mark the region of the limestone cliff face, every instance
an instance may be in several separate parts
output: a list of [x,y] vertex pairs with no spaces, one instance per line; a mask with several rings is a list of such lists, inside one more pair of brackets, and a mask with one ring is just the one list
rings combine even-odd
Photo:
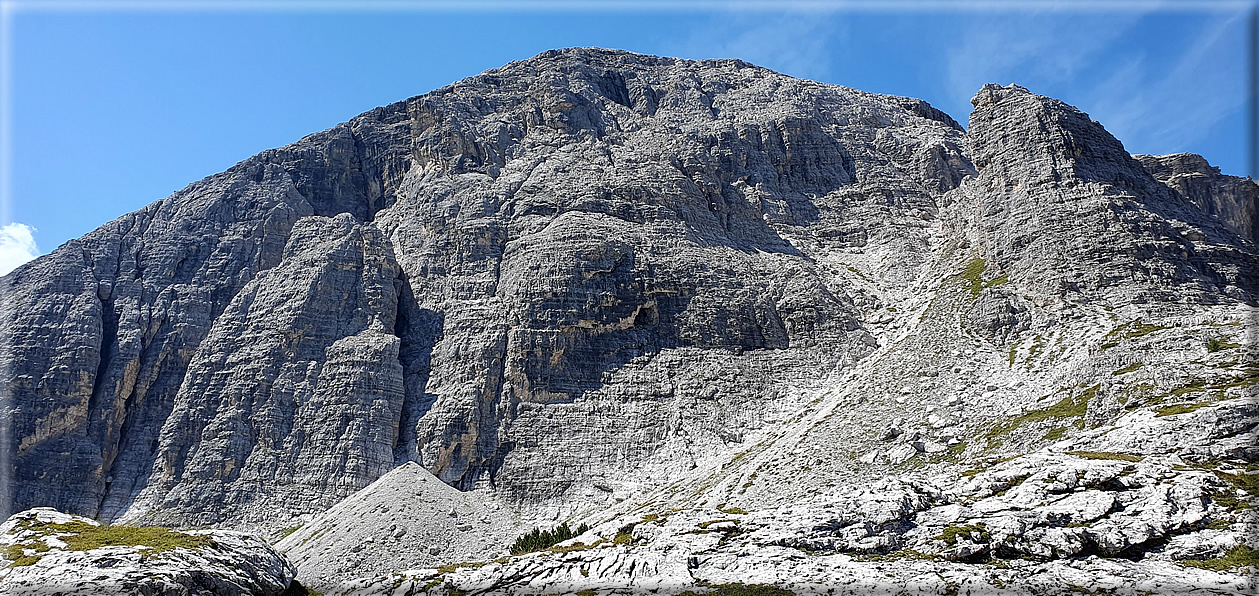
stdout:
[[1220,219],[1223,224],[1238,234],[1255,242],[1259,242],[1259,186],[1253,180],[1220,174],[1219,168],[1211,166],[1202,156],[1186,153],[1159,156],[1145,155],[1134,156],[1153,177],[1169,186],[1207,213]]
[[[1050,323],[1039,307],[1097,299],[1121,305],[1181,298],[1200,303],[1255,301],[1255,245],[1237,234],[1233,203],[1205,203],[1156,180],[1098,125],[1070,106],[1015,88],[986,87],[977,97],[970,133],[924,102],[795,79],[738,61],[689,61],[602,50],[551,51],[369,113],[280,149],[267,151],[68,244],[5,277],[3,381],[13,414],[14,511],[41,505],[94,517],[167,523],[286,526],[290,517],[319,513],[404,461],[415,461],[458,489],[484,488],[511,502],[557,512],[622,501],[717,461],[753,433],[796,415],[822,388],[895,339],[904,314],[970,249],[983,259],[977,280],[991,288],[963,315],[971,332],[1012,344]],[[936,358],[934,340],[923,344],[922,358]]]
[[1259,284],[1253,244],[1198,205],[1153,179],[1114,137],[1080,111],[1057,100],[1035,95],[1022,88],[987,85],[975,96],[968,134],[969,148],[978,173],[948,199],[964,219],[965,238],[977,244],[994,276],[1006,275],[1039,301],[1074,301],[1109,297],[1122,302],[1140,301],[1212,303],[1222,295],[1251,301]]

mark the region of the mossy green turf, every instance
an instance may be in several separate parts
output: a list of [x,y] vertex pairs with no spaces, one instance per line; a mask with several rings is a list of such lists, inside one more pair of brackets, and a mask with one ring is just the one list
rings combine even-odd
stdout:
[[1011,419],[987,432],[985,436],[991,441],[997,438],[1010,433],[1023,424],[1048,420],[1075,417],[1083,417],[1087,412],[1089,402],[1096,394],[1099,386],[1095,385],[1086,389],[1077,396],[1068,396],[1047,408],[1032,410]]
[[1100,349],[1105,350],[1117,346],[1122,339],[1132,339],[1141,337],[1170,327],[1144,323],[1136,320],[1119,326],[1103,337],[1103,343],[1100,345]]
[[1139,462],[1143,460],[1142,456],[1123,453],[1088,451],[1069,451],[1067,454],[1086,459],[1101,460],[1115,460],[1131,462]]
[[795,596],[795,593],[789,590],[772,586],[753,584],[732,583],[709,586],[712,590],[703,592],[697,592],[689,590],[678,596]]
[[[196,550],[210,546],[214,542],[210,537],[179,532],[165,527],[110,525],[95,525],[81,521],[72,521],[64,523],[47,523],[28,519],[18,527],[22,529],[36,532],[39,537],[54,536],[67,544],[66,550],[82,551],[111,546],[137,546],[145,548],[142,558],[180,548]],[[27,555],[24,551],[33,549],[38,553],[46,552],[51,549],[41,540],[36,539],[24,544],[9,546],[4,553],[11,566],[31,565],[38,561],[42,555]]]
[[943,541],[951,546],[956,545],[959,537],[964,536],[976,542],[984,543],[990,541],[990,535],[983,524],[973,524],[975,525],[951,526],[946,528],[934,539]]
[[1202,560],[1187,560],[1180,562],[1184,565],[1216,571],[1225,571],[1243,567],[1259,567],[1259,551],[1243,544],[1234,547],[1225,553],[1224,557]]
[[996,278],[986,282],[982,279],[982,275],[987,268],[987,264],[985,260],[981,258],[974,258],[966,266],[960,276],[966,282],[972,297],[978,297],[984,288],[992,287],[1002,285],[1008,282],[1008,275],[1002,275]]

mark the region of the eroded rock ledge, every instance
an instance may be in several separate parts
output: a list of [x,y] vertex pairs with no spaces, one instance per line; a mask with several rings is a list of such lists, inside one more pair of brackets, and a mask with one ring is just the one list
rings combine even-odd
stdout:
[[262,539],[246,534],[221,530],[197,530],[175,531],[160,527],[104,526],[91,519],[61,513],[49,508],[36,508],[13,515],[0,526],[0,544],[8,564],[0,569],[0,593],[16,595],[92,595],[179,596],[208,595],[305,596],[307,590],[294,580],[296,568]]

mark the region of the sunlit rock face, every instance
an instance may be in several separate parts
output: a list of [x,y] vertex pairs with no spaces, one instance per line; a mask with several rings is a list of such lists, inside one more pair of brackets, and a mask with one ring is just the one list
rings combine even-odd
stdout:
[[399,461],[416,460],[455,487],[491,486],[514,503],[561,503],[594,490],[608,501],[695,465],[800,405],[802,390],[862,358],[876,344],[861,323],[874,298],[843,284],[844,272],[818,260],[818,251],[874,251],[891,284],[911,281],[924,262],[938,197],[969,173],[960,126],[925,103],[794,79],[738,61],[695,62],[598,50],[568,50],[544,54],[372,112],[284,148],[266,152],[70,243],[9,277],[8,373],[15,404],[16,508],[40,503],[107,519],[149,511],[161,522],[212,523],[245,519],[278,523],[270,506],[292,514],[317,512],[375,479]]

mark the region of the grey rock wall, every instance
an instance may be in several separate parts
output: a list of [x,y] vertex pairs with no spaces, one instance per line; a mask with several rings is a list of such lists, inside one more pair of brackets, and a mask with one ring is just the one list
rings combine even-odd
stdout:
[[[821,391],[852,379],[864,362],[908,337],[922,348],[887,383],[928,362],[962,370],[957,352],[977,337],[1015,355],[1031,353],[1028,338],[1060,324],[1063,305],[1220,304],[1255,302],[1255,245],[1231,228],[1233,203],[1220,202],[1215,210],[1154,178],[1099,125],[1068,105],[1013,87],[987,86],[977,94],[969,132],[924,102],[799,80],[734,60],[695,62],[592,48],[549,52],[371,112],[284,148],[267,151],[68,244],[4,277],[3,369],[14,453],[13,508],[47,505],[100,519],[278,529],[306,520],[408,460],[460,490],[478,490],[546,518],[627,502],[712,464],[799,416]],[[918,316],[936,317],[916,339],[906,335]],[[862,474],[854,459],[834,458],[849,474]],[[947,374],[960,385],[976,381],[969,370]],[[972,296],[954,308],[935,296]],[[873,437],[861,437],[851,449],[859,456]],[[955,277],[978,258],[978,271]]]
[[1219,168],[1210,165],[1200,155],[1185,153],[1159,156],[1147,155],[1134,156],[1152,176],[1175,190],[1210,215],[1218,217],[1223,224],[1238,234],[1254,242],[1259,242],[1259,186],[1251,179],[1220,174]]
[[950,197],[967,240],[975,244],[991,269],[985,280],[1005,275],[1040,301],[1114,300],[1116,305],[1134,302],[1217,302],[1221,296],[1252,302],[1259,286],[1254,245],[1192,202],[1153,179],[1113,136],[1078,110],[1059,101],[1033,94],[1020,87],[987,85],[975,96],[968,134],[970,153],[979,172]]

